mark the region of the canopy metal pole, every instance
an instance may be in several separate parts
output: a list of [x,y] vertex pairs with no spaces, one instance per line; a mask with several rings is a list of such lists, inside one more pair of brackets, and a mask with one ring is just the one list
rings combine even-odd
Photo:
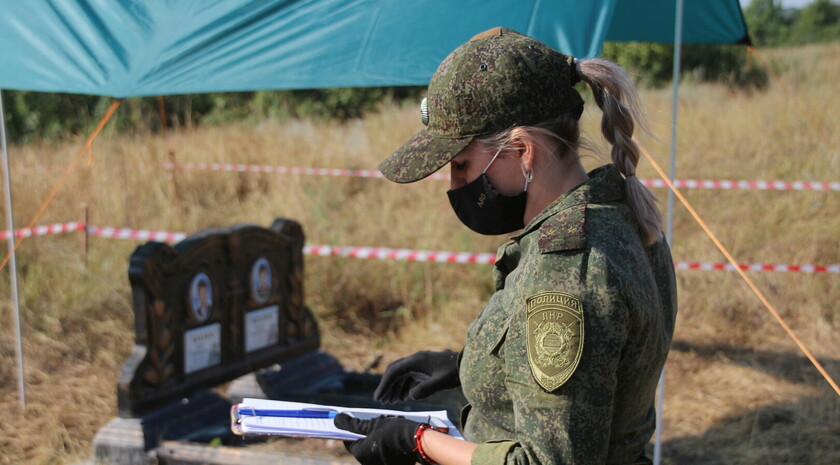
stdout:
[[17,263],[15,259],[15,221],[12,212],[12,178],[9,172],[9,153],[6,147],[6,118],[3,109],[3,92],[0,90],[0,149],[3,159],[3,183],[6,193],[6,226],[7,238],[6,242],[9,246],[9,286],[12,296],[12,313],[15,319],[15,356],[17,360],[18,382],[18,398],[21,408],[26,407],[26,392],[23,381],[23,346],[20,329],[20,304],[17,293]]
[[[677,139],[678,102],[681,59],[683,17],[683,0],[676,0],[674,51],[672,81],[672,116],[669,177],[672,183],[675,179]],[[661,436],[663,427],[662,423],[664,403],[665,379],[665,367],[660,376],[658,387],[656,414],[656,426],[653,461],[654,465],[661,465]],[[668,194],[666,224],[666,239],[669,244],[673,245],[673,222],[674,194],[669,189]]]
[[10,258],[9,265],[10,289],[15,330],[16,355],[18,376],[18,396],[21,407],[25,408],[25,395],[24,370],[20,313],[16,264],[15,243],[10,168],[6,142],[5,123],[2,95],[2,90],[0,90],[0,152],[2,152],[3,175],[5,190],[5,202],[7,233],[7,241]]

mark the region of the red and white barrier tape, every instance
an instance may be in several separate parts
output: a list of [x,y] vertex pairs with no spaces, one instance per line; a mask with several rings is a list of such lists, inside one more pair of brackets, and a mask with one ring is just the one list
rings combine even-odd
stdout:
[[[314,245],[305,245],[303,254],[310,255],[346,257],[368,259],[385,259],[424,262],[493,264],[496,258],[495,254],[419,250],[365,247]],[[781,265],[759,264],[738,264],[742,270],[753,271],[797,272],[808,273],[824,272],[833,273],[840,273],[840,265]],[[674,267],[679,270],[721,270],[734,271],[732,264],[724,263],[676,262]]]
[[[366,259],[377,259],[441,263],[484,264],[494,264],[496,254],[486,253],[454,252],[388,248],[317,245],[311,244],[304,247],[304,254],[316,256],[329,256]],[[89,235],[106,238],[155,241],[172,243],[180,241],[187,237],[186,233],[118,228],[88,225],[86,228],[82,221],[15,230],[15,237],[26,237],[86,230]],[[748,264],[739,264],[739,268],[746,271],[761,271],[815,273],[831,273],[840,274],[840,265],[810,265]],[[699,270],[708,271],[717,270],[734,271],[734,267],[729,263],[675,262],[676,270]],[[8,238],[8,231],[0,231],[0,241]]]
[[334,246],[321,245],[305,245],[303,254],[322,256],[331,256],[370,259],[385,259],[424,262],[449,263],[464,263],[491,264],[495,262],[495,254],[485,253],[475,253],[419,250],[365,247]]
[[[748,190],[793,190],[840,191],[840,182],[777,181],[740,181],[718,180],[689,180],[675,180],[674,185],[679,188],[686,188],[693,189],[697,188],[733,190],[733,189]],[[660,179],[643,179],[642,181],[645,186],[659,188],[667,188],[666,183]]]
[[[788,272],[815,273],[819,272],[836,273],[840,273],[840,265],[797,265],[751,264],[739,264],[740,269],[746,271],[765,271]],[[711,263],[689,262],[675,262],[675,268],[679,270],[701,270],[705,271],[718,270],[734,271],[735,267],[728,263]]]
[[[185,162],[176,165],[180,168],[203,170],[238,172],[271,173],[374,178],[381,178],[385,177],[377,170],[360,170],[317,168],[309,168],[221,163],[201,163]],[[679,188],[698,189],[755,190],[804,190],[827,191],[840,191],[840,182],[782,181],[742,181],[720,180],[698,180],[686,179],[674,181],[674,185]],[[665,182],[660,179],[641,179],[642,183],[647,187],[658,188],[667,188]],[[450,180],[449,174],[440,172],[432,174],[429,179]],[[166,162],[163,166],[167,169],[172,169],[175,165]]]
[[[83,222],[69,222],[71,223],[55,224],[44,226],[39,226],[31,228],[25,228],[17,229],[13,232],[15,237],[26,237],[39,236],[64,233],[84,230],[85,227]],[[4,230],[0,232],[0,240],[8,240],[9,236],[9,230]]]
[[186,233],[169,232],[163,231],[141,230],[135,230],[127,228],[119,228],[96,226],[87,225],[87,231],[90,235],[103,238],[128,239],[135,240],[143,240],[163,242],[179,242],[187,237]]
[[[288,167],[280,166],[218,163],[184,162],[176,164],[178,168],[227,172],[294,174],[346,177],[383,178],[384,176],[377,170]],[[677,188],[692,189],[749,190],[814,191],[840,191],[840,182],[796,181],[750,181],[678,179],[673,182]],[[660,179],[639,179],[648,188],[667,188],[666,183]],[[439,172],[431,175],[428,179],[441,180],[450,180],[449,173]],[[172,170],[175,166],[172,162],[162,163],[163,168]],[[37,172],[50,172],[49,168],[37,168]],[[33,170],[28,168],[22,168],[24,172]],[[146,163],[139,166],[151,166]]]
[[[177,165],[180,168],[203,170],[235,172],[268,173],[293,174],[372,178],[385,178],[380,172],[375,170],[358,170],[342,169],[320,168],[310,168],[275,166],[220,163],[202,163],[184,162]],[[445,173],[434,173],[428,179],[449,180],[449,175]],[[175,166],[171,163],[164,163],[164,168],[171,170]]]

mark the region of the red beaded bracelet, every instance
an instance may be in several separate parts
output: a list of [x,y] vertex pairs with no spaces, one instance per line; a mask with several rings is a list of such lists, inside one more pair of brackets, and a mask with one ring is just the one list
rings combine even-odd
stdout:
[[440,465],[429,457],[424,450],[422,446],[422,438],[426,431],[430,429],[436,431],[440,432],[444,432],[441,428],[427,424],[428,423],[421,423],[418,428],[414,435],[416,446],[413,450],[417,452],[423,462],[428,465]]

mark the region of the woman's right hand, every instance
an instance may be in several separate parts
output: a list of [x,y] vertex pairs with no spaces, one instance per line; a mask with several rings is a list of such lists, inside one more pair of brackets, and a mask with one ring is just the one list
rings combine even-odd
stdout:
[[460,386],[460,382],[457,363],[458,353],[448,350],[438,352],[428,351],[421,351],[393,362],[387,368],[374,394],[375,400],[387,403],[410,400],[423,399],[441,390],[453,388]]

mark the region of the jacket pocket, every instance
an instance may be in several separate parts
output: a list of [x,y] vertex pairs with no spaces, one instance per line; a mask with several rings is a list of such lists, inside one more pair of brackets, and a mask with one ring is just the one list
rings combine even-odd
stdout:
[[495,340],[495,342],[488,353],[493,356],[502,359],[504,358],[504,345],[507,335],[508,329],[508,325],[506,321],[502,328],[495,337],[490,340]]

